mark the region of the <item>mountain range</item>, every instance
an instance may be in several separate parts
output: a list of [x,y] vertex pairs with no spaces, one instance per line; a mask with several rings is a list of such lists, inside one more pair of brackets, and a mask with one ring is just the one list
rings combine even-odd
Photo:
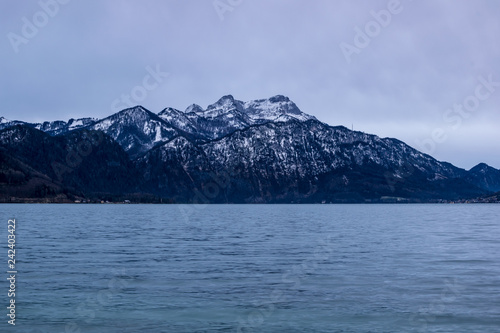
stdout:
[[0,116],[0,202],[68,202],[90,200],[189,203],[292,203],[367,202],[433,202],[474,198],[500,191],[500,171],[483,163],[467,170],[437,160],[396,139],[379,137],[339,126],[331,126],[301,111],[289,98],[280,95],[265,99],[243,102],[228,94],[204,109],[195,103],[183,111],[168,107],[156,114],[140,106],[123,110],[103,119],[87,118],[29,124],[18,120],[10,121]]

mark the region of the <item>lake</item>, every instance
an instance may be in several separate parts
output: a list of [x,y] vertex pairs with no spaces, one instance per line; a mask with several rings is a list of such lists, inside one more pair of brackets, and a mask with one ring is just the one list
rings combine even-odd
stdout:
[[[0,285],[1,317],[0,332],[56,333],[61,332],[288,332],[500,332],[500,205],[405,204],[391,205],[179,205],[2,204],[0,208],[4,268]],[[16,218],[16,293],[16,326],[8,325],[7,236],[8,219]]]

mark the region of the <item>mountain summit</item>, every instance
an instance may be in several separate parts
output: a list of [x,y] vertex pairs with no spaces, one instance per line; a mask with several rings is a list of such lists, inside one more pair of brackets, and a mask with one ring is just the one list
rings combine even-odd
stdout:
[[244,102],[237,100],[231,95],[227,95],[222,97],[216,102],[204,109],[194,103],[183,112],[172,108],[167,108],[160,112],[159,116],[172,126],[183,130],[201,140],[211,140],[219,138],[237,130],[241,130],[251,126],[271,122],[284,122],[292,120],[304,121],[317,118],[304,113],[291,101],[287,97],[279,95],[270,98]]

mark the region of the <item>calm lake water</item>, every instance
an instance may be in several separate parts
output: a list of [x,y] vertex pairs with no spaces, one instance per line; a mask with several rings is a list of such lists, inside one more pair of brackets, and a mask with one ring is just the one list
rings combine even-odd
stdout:
[[[0,332],[101,332],[106,333],[143,332],[451,332],[500,332],[500,205],[199,205],[12,205],[2,204],[0,208],[3,270],[0,286],[1,315]],[[8,289],[7,274],[7,220],[16,218],[16,327],[7,324]]]

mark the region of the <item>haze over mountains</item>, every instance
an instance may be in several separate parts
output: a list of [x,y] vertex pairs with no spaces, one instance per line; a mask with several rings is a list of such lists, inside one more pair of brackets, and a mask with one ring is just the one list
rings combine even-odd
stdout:
[[25,201],[29,198],[60,202],[87,199],[181,202],[255,203],[308,202],[374,202],[397,201],[424,202],[473,198],[500,190],[500,171],[482,163],[468,171],[437,160],[397,140],[350,130],[342,126],[330,126],[303,112],[288,98],[280,95],[265,99],[246,102],[238,101],[228,94],[204,109],[194,103],[184,111],[167,108],[156,114],[140,106],[123,110],[103,119],[83,118],[33,124],[0,118],[0,192],[2,201]]

